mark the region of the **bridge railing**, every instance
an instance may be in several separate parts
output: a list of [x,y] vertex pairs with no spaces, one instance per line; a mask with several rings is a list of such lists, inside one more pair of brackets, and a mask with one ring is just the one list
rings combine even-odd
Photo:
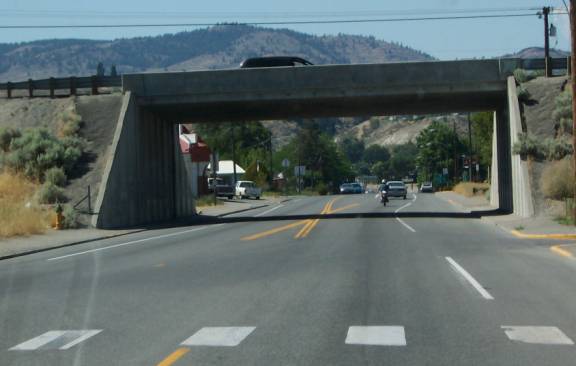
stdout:
[[[31,98],[37,96],[51,97],[73,95],[78,95],[78,91],[88,89],[93,96],[100,93],[99,88],[121,87],[122,83],[121,76],[95,76],[77,77],[52,78],[35,80],[31,79],[25,81],[0,83],[0,90],[5,91],[5,95],[8,99],[14,96],[14,91],[25,91],[24,95],[19,96],[27,96]],[[43,91],[41,95],[34,92]]]
[[[122,80],[121,76],[95,76],[52,78],[35,80],[31,79],[25,81],[0,83],[0,92],[4,92],[4,97],[11,98],[15,96],[26,97],[49,97],[77,95],[79,90],[89,90],[91,95],[95,95],[101,92],[98,88],[110,88],[122,86]],[[532,58],[530,59],[516,59],[520,68],[528,70],[545,70],[547,61],[543,58]],[[566,74],[570,74],[570,56],[559,58],[550,58],[549,61],[553,70],[566,70]],[[17,96],[13,91],[20,91]],[[38,91],[42,93],[34,93]]]

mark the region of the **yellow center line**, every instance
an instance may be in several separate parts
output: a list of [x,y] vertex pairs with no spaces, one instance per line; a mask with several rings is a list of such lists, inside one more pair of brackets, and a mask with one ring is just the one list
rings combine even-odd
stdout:
[[314,220],[306,220],[306,225],[302,228],[301,229],[294,237],[296,239],[300,238],[311,224],[312,224]]
[[339,208],[337,209],[331,210],[327,213],[331,214],[339,212],[353,207],[359,206],[361,204],[355,203],[353,204],[347,205]]
[[564,244],[562,245],[554,245],[550,247],[550,250],[562,256],[566,257],[570,257],[571,258],[575,256],[568,250],[562,248],[562,246],[565,246],[576,245],[576,244]]
[[310,220],[302,220],[297,222],[289,224],[269,230],[252,235],[241,238],[241,240],[245,241],[259,239],[263,237],[269,236],[280,232],[288,230],[294,227],[296,227],[302,225],[307,225]]
[[522,233],[517,230],[511,230],[510,232],[515,236],[520,238],[533,239],[552,239],[563,240],[576,239],[576,234],[528,234]]
[[188,353],[190,349],[189,348],[181,347],[176,350],[159,363],[158,362],[157,366],[169,366],[173,364],[179,359],[187,353]]

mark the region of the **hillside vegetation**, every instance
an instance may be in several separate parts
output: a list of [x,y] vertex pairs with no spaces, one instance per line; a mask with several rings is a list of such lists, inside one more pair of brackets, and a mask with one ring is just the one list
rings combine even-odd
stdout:
[[273,29],[249,26],[231,25],[223,25],[209,28],[152,37],[142,37],[105,41],[70,39],[64,40],[45,40],[13,44],[0,44],[0,81],[13,81],[31,78],[40,78],[95,74],[98,62],[102,62],[108,70],[115,64],[119,73],[150,71],[173,71],[228,68],[238,66],[242,60],[249,57],[271,55],[291,55],[303,57],[316,64],[339,64],[415,60],[432,60],[432,57],[422,52],[397,43],[380,40],[370,37],[340,34],[336,36],[315,36],[284,29]]

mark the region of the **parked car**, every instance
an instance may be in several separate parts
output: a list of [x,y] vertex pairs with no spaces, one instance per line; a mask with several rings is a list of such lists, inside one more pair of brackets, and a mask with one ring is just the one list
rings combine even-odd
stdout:
[[340,187],[340,193],[343,194],[352,194],[363,193],[363,188],[361,184],[359,183],[342,183]]
[[283,66],[300,66],[313,65],[312,63],[306,60],[299,57],[283,56],[274,56],[270,57],[264,57],[250,58],[245,60],[240,64],[240,68],[280,67]]
[[235,194],[235,187],[232,185],[226,184],[222,178],[216,178],[216,185],[213,178],[208,178],[208,188],[209,192],[214,192],[214,189],[216,189],[216,195],[220,197],[226,197],[229,199],[233,199]]
[[406,200],[407,194],[407,189],[405,183],[401,181],[390,181],[385,184],[388,188],[387,193],[388,193],[388,197],[401,197]]
[[420,191],[420,192],[424,193],[425,192],[433,193],[434,191],[432,182],[424,182],[421,184]]
[[260,199],[262,193],[261,188],[257,187],[254,182],[250,181],[237,181],[235,189],[235,195],[241,199],[246,198],[251,198]]

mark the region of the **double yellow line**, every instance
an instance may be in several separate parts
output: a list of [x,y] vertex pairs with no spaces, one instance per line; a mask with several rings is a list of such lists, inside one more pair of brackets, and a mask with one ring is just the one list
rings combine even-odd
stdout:
[[[313,230],[320,220],[319,218],[317,219],[311,219],[303,220],[275,228],[255,234],[241,238],[241,240],[245,241],[258,239],[279,233],[299,226],[303,226],[294,237],[295,239],[299,239],[307,237],[312,230]],[[342,197],[336,197],[328,202],[323,208],[320,214],[322,215],[336,213],[352,207],[358,206],[358,204],[352,204],[333,210],[333,204]]]

